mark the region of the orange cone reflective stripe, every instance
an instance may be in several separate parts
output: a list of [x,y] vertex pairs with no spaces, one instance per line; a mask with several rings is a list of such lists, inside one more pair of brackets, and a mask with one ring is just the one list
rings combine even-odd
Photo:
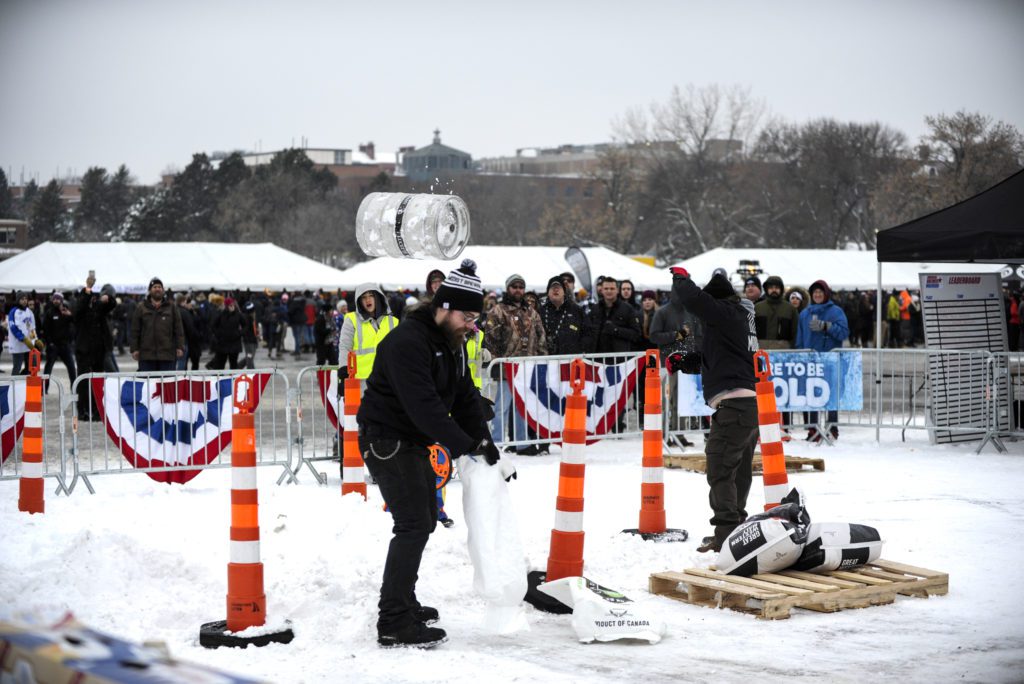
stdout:
[[343,453],[341,495],[353,493],[361,494],[365,500],[367,496],[367,489],[364,472],[364,467],[358,443],[358,432],[357,415],[361,401],[361,392],[360,381],[356,377],[356,354],[350,350],[347,360],[348,376],[344,382]]
[[30,374],[26,379],[26,387],[22,452],[21,475],[19,482],[19,493],[18,510],[30,513],[44,513],[43,467],[42,379],[38,374],[41,357],[39,350],[31,349],[29,353],[28,365]]
[[781,416],[777,409],[774,381],[771,380],[769,357],[766,351],[760,350],[755,353],[753,358],[755,373],[758,379],[756,384],[759,430],[761,446],[763,479],[766,511],[780,504],[782,499],[789,491],[788,479],[782,442],[782,434],[780,426]]
[[666,532],[666,515],[664,507],[664,463],[663,458],[660,362],[658,350],[648,350],[646,354],[643,424],[643,446],[641,500],[638,530],[644,534]]
[[570,366],[570,385],[573,392],[567,397],[562,436],[562,459],[559,472],[559,483],[554,526],[551,533],[549,556],[545,581],[552,581],[565,577],[582,575],[584,538],[583,523],[586,428],[586,398],[583,392],[585,372],[583,359],[575,359]]
[[[245,374],[236,379],[234,405],[239,411],[232,416],[231,468],[232,474],[230,545],[228,571],[227,614],[227,631],[236,632],[254,626],[261,626],[265,624],[266,604],[263,577],[263,565],[260,561],[260,536],[258,518],[258,503],[255,438],[251,378]],[[239,400],[238,393],[244,388],[244,399]]]

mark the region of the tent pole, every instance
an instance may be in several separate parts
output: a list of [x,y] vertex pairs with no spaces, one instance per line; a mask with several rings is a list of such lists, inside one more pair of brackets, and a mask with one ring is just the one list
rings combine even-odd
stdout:
[[876,407],[876,444],[880,443],[880,426],[882,417],[881,372],[882,355],[881,351],[882,345],[881,339],[882,335],[882,262],[878,260],[877,273],[876,306],[876,336],[875,383]]

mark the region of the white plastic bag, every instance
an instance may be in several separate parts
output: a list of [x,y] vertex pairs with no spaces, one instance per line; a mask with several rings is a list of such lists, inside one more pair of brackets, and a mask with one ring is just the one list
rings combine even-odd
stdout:
[[523,551],[511,498],[499,467],[488,465],[482,457],[463,456],[457,459],[457,466],[463,489],[463,511],[468,529],[468,549],[474,568],[474,590],[489,604],[484,626],[491,633],[506,634],[529,629],[522,603],[527,591],[528,561]]
[[594,641],[605,642],[623,639],[637,639],[646,640],[652,644],[658,643],[666,632],[666,623],[650,615],[647,610],[619,592],[603,587],[581,576],[563,578],[539,585],[538,589],[573,609],[572,625],[580,642],[589,643]]

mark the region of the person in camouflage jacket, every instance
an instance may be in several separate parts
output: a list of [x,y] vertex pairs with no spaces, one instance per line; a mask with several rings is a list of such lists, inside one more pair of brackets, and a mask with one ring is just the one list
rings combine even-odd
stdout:
[[[501,301],[492,308],[485,323],[483,345],[496,359],[513,357],[542,356],[547,354],[545,334],[540,315],[525,303],[525,279],[517,274],[512,274],[506,281],[506,291]],[[512,392],[502,363],[491,364],[491,378],[500,381],[495,399],[495,417],[491,425],[492,440],[496,443],[508,441],[506,435],[508,412],[512,411],[513,431],[510,441],[520,441],[528,438],[524,419],[512,406]],[[536,453],[536,447],[519,448],[519,453]]]

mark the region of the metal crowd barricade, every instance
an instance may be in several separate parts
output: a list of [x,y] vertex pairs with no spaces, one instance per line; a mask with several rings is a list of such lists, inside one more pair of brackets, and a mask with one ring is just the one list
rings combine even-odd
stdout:
[[[178,453],[179,443],[189,445],[197,435],[209,436],[212,430],[207,423],[216,421],[217,432],[230,434],[231,401],[229,396],[226,410],[222,402],[207,401],[193,393],[203,391],[198,383],[228,379],[232,380],[243,373],[255,377],[266,374],[268,379],[261,392],[255,415],[257,465],[276,465],[283,469],[277,482],[297,482],[298,465],[291,466],[289,379],[277,369],[258,369],[249,371],[235,370],[211,371],[175,371],[140,373],[90,373],[79,376],[62,402],[62,412],[72,416],[71,448],[66,451],[72,472],[68,494],[81,478],[91,494],[95,492],[88,477],[119,473],[168,473],[230,467],[230,444],[205,463],[190,463]],[[96,414],[97,403],[92,384],[95,378],[103,381],[105,407],[121,406],[122,402],[129,402],[113,416],[104,407]],[[80,390],[89,392],[88,413],[78,415],[77,398]],[[182,405],[200,402],[208,404],[194,420]],[[138,448],[152,446],[151,435],[159,446],[148,457],[139,453]],[[156,466],[141,464],[157,458],[164,464]],[[127,459],[128,452],[137,460],[136,466]],[[168,380],[176,381],[173,388],[166,389]],[[118,393],[112,400],[107,394],[112,390]],[[156,415],[156,423],[147,419]]]
[[1004,352],[992,354],[993,378],[997,397],[1005,397],[1005,402],[993,401],[993,437],[1007,437],[1015,440],[1024,438],[1024,352]]
[[[64,404],[66,391],[62,382],[52,376],[40,375],[44,383],[44,390],[42,406],[43,436],[43,477],[53,477],[57,482],[55,494],[71,494],[67,483],[67,469],[65,439],[65,417],[61,409]],[[23,443],[21,436],[24,424],[23,412],[25,404],[26,376],[0,376],[0,423],[2,450],[2,461],[0,465],[0,480],[18,480],[21,476]],[[55,396],[49,393],[50,388],[56,388]]]
[[[496,422],[501,420],[497,414],[503,409],[507,411],[511,408],[515,415],[510,421],[507,416],[500,424],[504,434],[494,435],[497,428],[492,420],[492,434],[496,445],[521,449],[528,447],[542,447],[560,441],[559,437],[544,434],[547,430],[539,426],[533,428],[526,416],[536,416],[543,410],[548,411],[543,402],[561,401],[560,414],[564,412],[564,398],[548,379],[562,375],[568,378],[568,370],[561,372],[562,364],[567,369],[572,360],[582,358],[588,365],[619,366],[618,372],[624,373],[627,383],[629,374],[633,374],[633,391],[626,396],[622,410],[617,412],[614,419],[600,420],[598,434],[600,439],[641,438],[643,429],[642,408],[643,380],[640,367],[645,352],[620,352],[613,353],[493,358],[483,373],[482,394],[495,403]],[[521,374],[516,382],[521,389],[530,388],[527,392],[512,391],[506,379],[508,367],[517,368]],[[588,388],[588,416],[591,409],[592,397]],[[560,433],[561,425],[560,418],[556,427]],[[602,402],[611,399],[602,395]],[[548,392],[541,398],[541,391]]]
[[320,484],[327,484],[327,474],[316,470],[313,462],[334,460],[341,464],[342,446],[339,427],[343,424],[344,406],[344,392],[339,389],[337,375],[338,366],[308,366],[299,370],[295,385],[291,390],[295,415],[292,442],[297,460],[296,470],[305,465]]

